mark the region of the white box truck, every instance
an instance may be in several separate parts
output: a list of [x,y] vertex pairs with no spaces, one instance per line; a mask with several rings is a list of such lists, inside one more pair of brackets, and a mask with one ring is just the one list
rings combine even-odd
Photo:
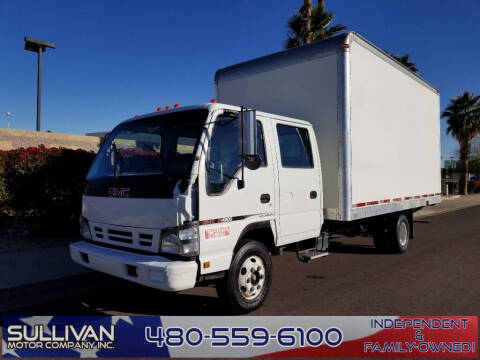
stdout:
[[366,234],[372,236],[376,247],[383,251],[404,252],[413,236],[413,211],[440,202],[440,150],[439,95],[436,89],[357,34],[349,33],[218,70],[215,79],[218,102],[167,110],[130,118],[114,128],[101,147],[88,175],[80,224],[83,240],[72,244],[70,248],[73,261],[93,269],[165,291],[179,291],[215,281],[219,293],[236,312],[246,312],[258,308],[265,300],[272,283],[271,256],[281,254],[286,246],[296,250],[299,259],[306,262],[327,255],[328,236],[332,234]]

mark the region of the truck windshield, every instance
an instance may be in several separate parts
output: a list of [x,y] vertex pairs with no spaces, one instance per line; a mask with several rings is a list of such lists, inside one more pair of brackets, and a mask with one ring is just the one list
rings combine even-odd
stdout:
[[[97,196],[116,196],[118,195],[132,197],[165,198],[172,197],[175,185],[180,181],[183,187],[190,174],[196,150],[208,112],[207,110],[194,110],[161,115],[122,123],[114,129],[100,149],[87,175],[87,186],[86,195]],[[129,189],[120,192],[111,190],[116,188]]]

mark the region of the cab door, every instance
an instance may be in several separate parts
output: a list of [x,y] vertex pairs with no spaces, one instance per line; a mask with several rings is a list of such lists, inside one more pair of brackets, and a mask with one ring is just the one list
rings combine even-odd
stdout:
[[239,188],[238,183],[242,176],[239,133],[240,119],[231,115],[219,114],[210,125],[208,132],[208,141],[205,145],[205,152],[202,159],[198,176],[199,200],[200,262],[209,262],[209,267],[200,269],[202,274],[228,269],[235,245],[245,229],[263,223],[268,223],[275,217],[275,181],[272,152],[269,138],[267,134],[268,119],[257,117],[257,151],[261,159],[261,165],[257,170],[244,169],[245,188]]
[[286,244],[319,236],[322,223],[322,214],[320,162],[318,155],[314,134],[312,128],[285,121],[278,121],[274,126],[273,131],[276,135],[276,139],[279,191],[278,217],[279,221],[279,235],[278,244]]

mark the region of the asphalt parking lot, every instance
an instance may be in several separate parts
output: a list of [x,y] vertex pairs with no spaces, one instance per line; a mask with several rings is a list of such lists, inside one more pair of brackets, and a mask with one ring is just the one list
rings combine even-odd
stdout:
[[[335,238],[331,244],[330,255],[307,264],[299,262],[294,252],[287,252],[281,256],[274,257],[274,283],[266,303],[252,315],[453,315],[478,315],[480,294],[480,207],[478,206],[430,217],[423,217],[415,221],[416,233],[406,254],[378,254],[370,238]],[[42,315],[159,314],[164,315],[224,315],[228,313],[218,300],[213,287],[201,287],[175,294],[161,292],[101,274],[79,275],[74,281],[68,279],[57,282],[55,286],[63,287],[63,296],[53,300],[40,301],[34,305],[22,306],[8,311],[3,314]]]

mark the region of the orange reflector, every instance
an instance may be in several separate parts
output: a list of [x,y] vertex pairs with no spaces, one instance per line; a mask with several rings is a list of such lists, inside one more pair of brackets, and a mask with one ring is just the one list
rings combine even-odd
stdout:
[[211,103],[215,103],[218,101],[215,99],[211,99],[210,101]]
[[209,268],[210,266],[210,262],[208,261],[203,263],[203,268]]
[[350,48],[349,47],[349,44],[341,44],[341,48],[346,49]]
[[180,105],[178,104],[174,104],[174,108],[179,108]]
[[166,106],[165,107],[166,110],[170,110],[171,107],[168,105]]
[[158,112],[162,111],[162,107],[159,107],[155,110]]

